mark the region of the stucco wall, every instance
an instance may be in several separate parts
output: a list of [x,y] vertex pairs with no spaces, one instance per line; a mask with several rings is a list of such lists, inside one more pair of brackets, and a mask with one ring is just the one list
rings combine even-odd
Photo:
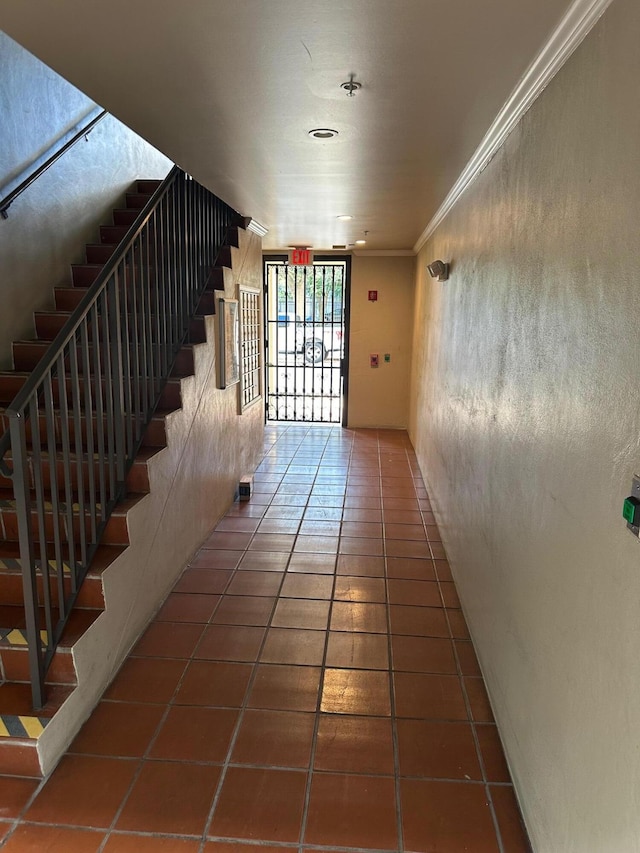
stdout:
[[[638,105],[640,7],[635,0],[617,0],[535,104],[495,158],[446,219],[418,259],[410,431],[426,478],[490,693],[535,850],[539,853],[629,853],[640,850],[640,543],[628,533],[620,513],[633,473],[640,469],[640,406],[638,400],[640,301],[638,294],[640,195],[640,109]],[[452,261],[451,281],[439,285],[427,277],[426,263],[437,256]]]
[[[352,258],[349,360],[349,384],[348,427],[375,427],[406,428],[408,423],[409,403],[409,374],[411,359],[411,338],[414,286],[415,257],[398,256],[356,256]],[[379,368],[370,368],[370,354],[379,354]],[[377,302],[368,301],[369,290],[377,290]],[[388,363],[383,360],[386,352],[392,357]]]
[[[53,289],[70,281],[69,263],[84,262],[84,243],[98,241],[98,225],[109,223],[112,208],[117,205],[136,178],[164,178],[171,166],[170,161],[142,139],[109,115],[90,134],[87,141],[82,140],[31,186],[9,209],[9,219],[0,221],[0,368],[11,367],[11,341],[34,338],[32,312],[53,306]],[[11,191],[80,127],[96,112],[96,105],[75,88],[4,34],[0,32],[0,110],[2,133],[0,148],[0,198]]]

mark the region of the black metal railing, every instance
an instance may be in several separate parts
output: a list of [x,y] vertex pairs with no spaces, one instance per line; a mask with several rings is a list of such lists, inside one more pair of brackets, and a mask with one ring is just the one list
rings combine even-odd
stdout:
[[8,210],[12,203],[69,150],[82,138],[86,138],[99,122],[103,120],[108,114],[107,110],[103,110],[95,117],[80,129],[68,142],[63,145],[50,157],[40,166],[36,169],[10,193],[0,201],[0,216],[3,220],[8,218]]
[[83,580],[114,507],[126,494],[126,475],[140,447],[145,429],[156,410],[176,357],[184,341],[229,225],[237,222],[237,213],[175,167],[143,210],[10,406],[5,411],[10,427],[0,441],[0,469],[12,478],[17,516],[32,690],[35,708],[44,704],[44,678]]

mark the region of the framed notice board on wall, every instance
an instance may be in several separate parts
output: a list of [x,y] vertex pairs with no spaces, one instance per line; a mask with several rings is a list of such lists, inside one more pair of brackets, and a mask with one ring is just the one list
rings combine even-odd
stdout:
[[240,382],[240,355],[239,332],[238,300],[233,299],[219,298],[219,351],[218,355],[219,365],[219,387],[223,389]]

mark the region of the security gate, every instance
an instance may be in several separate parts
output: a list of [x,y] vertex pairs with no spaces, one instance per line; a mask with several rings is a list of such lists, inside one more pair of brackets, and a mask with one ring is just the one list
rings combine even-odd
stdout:
[[316,260],[311,266],[290,266],[284,258],[266,258],[265,263],[265,313],[267,420],[339,423],[346,419],[346,372],[348,316],[349,258]]

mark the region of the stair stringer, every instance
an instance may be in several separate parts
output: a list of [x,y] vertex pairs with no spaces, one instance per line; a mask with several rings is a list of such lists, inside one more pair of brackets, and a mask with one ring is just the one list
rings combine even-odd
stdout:
[[[217,386],[216,372],[217,316],[205,316],[206,342],[194,346],[194,375],[181,379],[182,407],[166,416],[167,446],[148,460],[150,492],[130,509],[127,518],[130,545],[102,574],[105,610],[72,648],[78,685],[50,721],[36,742],[42,774],[51,772],[103,694],[137,640],[166,597],[195,552],[234,500],[239,478],[256,467],[263,445],[264,407],[254,405],[239,415],[237,384],[221,391]],[[261,288],[262,274],[261,238],[239,228],[239,248],[231,247],[231,269],[223,270],[224,296],[235,299],[237,282]]]

